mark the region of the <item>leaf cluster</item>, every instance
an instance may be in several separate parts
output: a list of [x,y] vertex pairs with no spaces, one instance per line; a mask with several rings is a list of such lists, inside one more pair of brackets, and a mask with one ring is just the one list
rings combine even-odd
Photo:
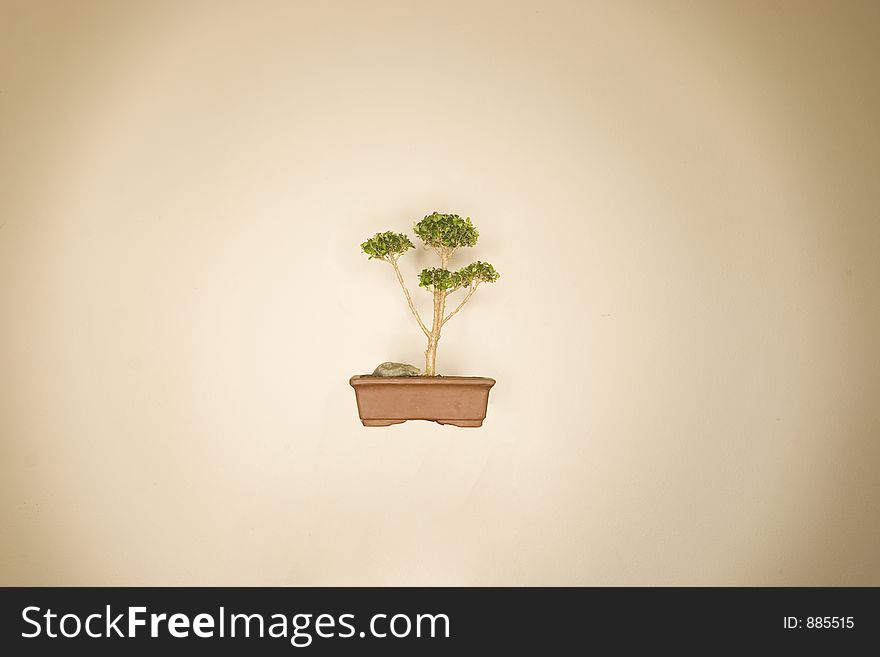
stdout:
[[399,255],[403,253],[414,246],[410,239],[404,234],[387,231],[388,232],[377,233],[360,245],[363,252],[367,254],[371,259],[375,258],[384,259],[392,255]]
[[469,217],[463,218],[456,214],[443,214],[435,212],[426,216],[420,221],[414,224],[414,230],[416,234],[427,246],[435,248],[443,248],[474,247],[480,235]]
[[455,272],[460,276],[460,284],[463,286],[469,286],[475,283],[485,282],[492,283],[499,279],[500,275],[491,264],[485,262],[477,261]]
[[474,285],[483,282],[495,282],[500,276],[491,264],[478,261],[456,271],[439,268],[430,268],[422,270],[419,275],[419,286],[436,290],[451,290]]

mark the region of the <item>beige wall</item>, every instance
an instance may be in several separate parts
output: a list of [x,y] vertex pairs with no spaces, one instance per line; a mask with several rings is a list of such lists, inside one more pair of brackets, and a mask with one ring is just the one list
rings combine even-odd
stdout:
[[[0,16],[0,584],[880,584],[880,403],[880,193],[880,7],[879,3],[481,2],[2,2]],[[361,428],[348,378],[390,358],[421,364],[423,342],[387,266],[366,260],[356,245],[378,229],[404,230],[433,209],[472,215],[483,237],[469,258],[492,261],[503,275],[448,325],[438,354],[441,372],[497,377],[485,428],[473,432],[415,422],[379,431]],[[429,260],[422,251],[402,262],[411,279]]]

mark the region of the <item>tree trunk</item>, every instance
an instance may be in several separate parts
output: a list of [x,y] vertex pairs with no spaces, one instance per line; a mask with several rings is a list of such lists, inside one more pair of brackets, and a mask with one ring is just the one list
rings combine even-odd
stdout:
[[433,340],[433,335],[429,340],[425,354],[426,360],[424,376],[436,376],[436,360],[437,342]]
[[[433,322],[431,331],[428,337],[428,345],[425,353],[426,359],[424,376],[436,376],[436,356],[437,348],[440,337],[445,309],[445,303],[447,290],[439,290],[435,289],[433,295]],[[441,267],[446,270],[448,261],[448,254],[445,250],[441,252]]]
[[445,307],[446,290],[434,290],[434,307],[432,328],[429,336],[426,352],[425,376],[436,376],[436,356],[437,348],[441,333],[441,329]]

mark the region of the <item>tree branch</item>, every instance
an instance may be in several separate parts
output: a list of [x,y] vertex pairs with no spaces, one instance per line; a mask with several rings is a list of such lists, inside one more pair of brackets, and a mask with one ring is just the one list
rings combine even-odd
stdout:
[[465,296],[459,304],[446,318],[442,320],[441,326],[451,319],[469,300],[475,292],[480,282],[476,282],[472,288],[470,288]]
[[430,332],[427,328],[419,315],[417,310],[415,307],[410,294],[397,264],[397,260],[393,255],[389,255],[386,261],[390,263],[393,267],[398,281],[405,295],[409,307],[419,326],[426,337],[430,337]]

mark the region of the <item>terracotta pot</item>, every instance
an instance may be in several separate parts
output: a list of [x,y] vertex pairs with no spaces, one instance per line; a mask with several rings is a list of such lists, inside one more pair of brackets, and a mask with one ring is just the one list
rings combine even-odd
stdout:
[[451,376],[421,377],[390,377],[354,376],[349,381],[355,391],[360,419],[364,426],[386,426],[412,420],[424,420],[464,427],[480,427],[486,416],[489,390],[496,383],[492,378]]

